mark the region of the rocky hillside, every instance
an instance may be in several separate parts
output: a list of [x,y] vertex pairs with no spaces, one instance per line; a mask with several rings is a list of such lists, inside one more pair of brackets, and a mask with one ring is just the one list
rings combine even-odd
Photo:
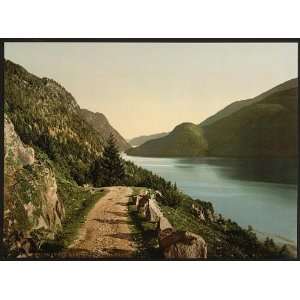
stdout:
[[207,151],[207,142],[203,134],[202,129],[195,125],[191,123],[183,123],[175,127],[173,131],[166,136],[161,138],[149,141],[145,143],[138,147],[127,150],[128,155],[148,156],[157,157],[170,157],[193,156],[202,156],[206,155]]
[[163,133],[154,134],[150,135],[145,135],[133,138],[130,140],[129,141],[130,145],[135,146],[139,146],[145,143],[146,142],[151,140],[160,138],[165,136],[169,134],[167,132],[163,132]]
[[5,153],[4,157],[5,169],[4,167],[5,184],[4,188],[5,198],[4,223],[4,231],[5,235],[4,240],[5,244],[10,255],[27,256],[38,248],[40,243],[44,240],[53,239],[57,231],[61,230],[64,213],[64,207],[62,202],[58,197],[56,179],[51,166],[36,158],[34,149],[23,144],[20,138],[16,133],[13,125],[7,116],[5,116],[5,132],[4,149]]
[[122,151],[129,149],[131,147],[126,141],[110,124],[105,116],[101,113],[95,113],[90,111],[86,109],[80,109],[80,114],[84,120],[85,119],[100,135],[100,136],[106,140],[109,138],[110,134],[114,134],[113,135],[116,141],[118,148]]

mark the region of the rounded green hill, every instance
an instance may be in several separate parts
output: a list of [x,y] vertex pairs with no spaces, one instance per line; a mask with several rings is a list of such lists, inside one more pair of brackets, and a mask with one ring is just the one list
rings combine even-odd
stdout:
[[146,156],[153,157],[172,157],[195,156],[202,156],[206,155],[208,147],[206,139],[204,137],[202,129],[196,125],[192,123],[182,123],[174,128],[174,129],[171,133],[164,137],[152,140],[149,141],[136,148],[132,148],[126,151],[128,155]]

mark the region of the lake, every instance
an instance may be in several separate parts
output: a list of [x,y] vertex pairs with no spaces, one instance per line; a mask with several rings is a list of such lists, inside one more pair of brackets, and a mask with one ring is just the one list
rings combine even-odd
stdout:
[[250,225],[264,237],[270,234],[276,241],[297,243],[297,160],[264,160],[242,159],[212,158],[154,158],[129,156],[123,154],[124,158],[133,162],[137,165],[153,172],[176,184],[185,193],[195,198],[213,203],[216,212],[230,218],[246,228]]

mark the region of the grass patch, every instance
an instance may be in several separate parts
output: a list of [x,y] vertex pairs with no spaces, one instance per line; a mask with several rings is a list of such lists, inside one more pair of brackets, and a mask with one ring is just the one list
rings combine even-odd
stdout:
[[[247,250],[249,240],[248,237],[244,238],[239,231],[232,236],[230,231],[226,231],[227,224],[220,225],[215,222],[202,222],[197,219],[197,217],[192,214],[190,208],[191,203],[187,198],[186,201],[176,208],[165,206],[161,206],[163,212],[174,227],[178,230],[185,230],[200,235],[207,242],[208,252],[208,258],[219,259],[227,258],[236,259],[250,258],[248,248]],[[259,251],[253,249],[253,258],[261,256],[258,253]]]
[[190,212],[189,212],[187,208],[183,206],[179,206],[175,208],[163,205],[160,205],[163,213],[173,226],[178,230],[189,231],[196,234],[200,235],[204,238],[208,245],[208,257],[213,258],[220,257],[219,248],[219,243],[222,239],[222,235],[221,235],[216,231],[211,229],[211,223],[210,225],[203,223],[199,222],[199,220]]

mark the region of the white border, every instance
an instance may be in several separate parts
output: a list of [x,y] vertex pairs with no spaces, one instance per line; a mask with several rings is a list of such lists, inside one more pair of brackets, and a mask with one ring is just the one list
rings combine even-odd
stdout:
[[76,1],[59,0],[45,1],[29,0],[23,1],[12,0],[1,3],[0,37],[48,37],[59,38],[76,37],[80,38],[89,37],[105,38],[154,37],[186,37],[219,38],[223,37],[240,38],[257,38],[276,37],[295,38],[299,37],[299,4],[299,0],[271,1],[252,0],[247,1],[235,0],[211,0],[207,1],[199,0],[153,0],[149,1],[143,0],[94,0]]
[[[11,0],[1,4],[0,35],[3,39],[8,37],[31,38],[60,38],[74,37],[81,38],[89,37],[100,38],[167,38],[179,37],[194,38],[294,38],[300,37],[299,0],[271,1],[254,0],[250,1],[226,0],[195,1],[159,0],[146,1],[142,0],[78,1],[35,1],[31,0],[23,1]],[[0,262],[0,291],[2,299],[126,299],[240,299],[297,299],[299,280],[299,262]]]
[[162,299],[235,299],[243,300],[264,299],[280,300],[285,299],[295,299],[299,291],[299,262],[155,262],[81,262],[1,262],[1,299],[41,299],[45,300],[62,299],[141,299],[145,300]]

